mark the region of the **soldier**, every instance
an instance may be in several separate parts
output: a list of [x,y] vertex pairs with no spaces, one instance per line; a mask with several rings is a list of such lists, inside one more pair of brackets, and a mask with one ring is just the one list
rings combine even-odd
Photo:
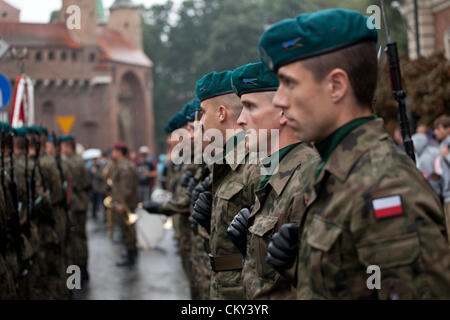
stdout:
[[[289,125],[294,129],[298,138],[307,142],[314,142],[319,152],[321,160],[314,173],[313,180],[306,189],[304,199],[305,209],[299,225],[293,224],[283,225],[270,244],[268,260],[279,268],[291,266],[298,253],[297,285],[298,299],[414,299],[450,297],[450,254],[444,226],[444,215],[438,199],[408,156],[395,146],[383,127],[383,120],[372,115],[372,104],[377,82],[376,29],[367,28],[367,18],[352,10],[332,9],[303,15],[279,22],[267,30],[260,39],[259,52],[264,62],[279,75],[280,86],[273,100],[274,105],[283,109]],[[374,281],[368,281],[370,266],[375,269]]]
[[82,282],[89,281],[89,274],[87,266],[88,262],[88,250],[86,230],[86,218],[89,200],[88,197],[88,174],[81,157],[76,154],[75,149],[76,145],[74,136],[62,136],[60,140],[61,144],[62,161],[69,167],[70,173],[69,188],[70,192],[68,199],[71,211],[71,218],[73,226],[72,240],[70,246],[70,258],[71,264],[79,266],[81,270]]
[[21,252],[16,252],[16,246],[15,241],[19,240],[14,238],[15,232],[20,232],[17,227],[15,231],[12,223],[13,219],[12,214],[15,214],[11,208],[8,208],[7,201],[11,199],[8,188],[7,175],[5,166],[6,148],[6,140],[10,130],[9,124],[4,122],[0,122],[1,142],[1,166],[0,205],[0,300],[10,300],[16,297],[16,286],[15,281],[19,272],[18,268],[17,255]]
[[40,246],[40,270],[41,274],[38,285],[45,299],[59,299],[61,292],[61,287],[64,283],[63,279],[65,272],[62,258],[63,258],[62,246],[57,231],[61,227],[57,224],[61,221],[55,216],[58,212],[54,210],[52,205],[60,200],[61,193],[57,177],[56,170],[52,172],[48,171],[49,167],[42,167],[40,163],[40,128],[34,125],[26,127],[29,144],[29,165],[31,169],[30,182],[31,195],[32,199],[37,199],[33,206],[33,215],[35,215],[39,232]]
[[[248,132],[252,129],[258,133],[263,129],[268,130],[269,157],[262,161],[267,170],[258,185],[255,205],[252,211],[247,208],[242,209],[238,215],[234,218],[228,230],[229,235],[245,257],[245,261],[242,274],[245,294],[247,299],[296,299],[295,287],[284,277],[274,270],[266,261],[267,247],[273,234],[285,223],[292,222],[299,224],[304,208],[303,193],[313,171],[313,167],[318,159],[316,151],[306,143],[302,143],[296,138],[293,129],[287,126],[287,121],[282,110],[273,106],[272,101],[279,84],[276,74],[272,73],[262,62],[245,65],[235,70],[232,75],[232,83],[236,93],[240,97],[243,104],[243,110],[237,122]],[[270,134],[275,129],[278,133],[278,143],[274,145],[270,144],[272,138]],[[256,149],[253,145],[249,149]],[[247,243],[247,229],[249,234]]]
[[[243,207],[250,207],[254,202],[255,191],[260,179],[260,173],[256,165],[248,164],[248,151],[245,147],[245,134],[237,124],[237,120],[242,110],[241,102],[234,92],[231,86],[231,70],[219,73],[213,72],[206,75],[198,81],[196,88],[197,96],[201,102],[202,123],[206,136],[219,134],[215,139],[214,143],[223,149],[222,153],[215,154],[212,166],[212,193],[208,191],[201,193],[195,204],[193,217],[210,235],[209,243],[211,268],[212,268],[210,291],[210,299],[244,299],[241,275],[243,256],[227,236],[227,229],[233,218]],[[227,140],[227,129],[241,131]]]
[[53,290],[55,290],[56,298],[64,299],[68,297],[68,293],[65,278],[67,265],[67,256],[65,252],[67,245],[66,231],[68,222],[64,206],[65,199],[63,191],[63,186],[56,160],[53,156],[46,152],[46,144],[48,137],[48,132],[46,128],[35,125],[34,130],[40,143],[35,146],[40,148],[40,152],[38,160],[38,173],[41,179],[49,192],[55,225],[54,226],[58,241],[54,244],[54,249],[47,258],[51,271],[54,275]]
[[39,229],[39,224],[42,222],[40,214],[45,214],[47,210],[35,210],[35,202],[39,195],[44,196],[39,181],[36,186],[36,192],[32,192],[32,184],[31,180],[32,174],[32,162],[28,155],[29,143],[27,136],[27,128],[23,127],[16,130],[14,138],[14,165],[9,158],[10,165],[14,167],[14,179],[17,185],[17,194],[21,228],[31,247],[30,249],[26,249],[22,252],[29,252],[22,259],[23,262],[29,261],[28,274],[24,277],[20,278],[18,284],[18,299],[44,299],[44,289],[39,284],[41,280],[42,253]]
[[[175,174],[172,174],[170,178],[171,184],[175,186],[173,197],[170,201],[163,203],[157,203],[151,200],[144,202],[144,207],[149,213],[163,214],[173,217],[175,233],[179,240],[179,245],[183,266],[189,278],[191,278],[191,267],[190,250],[191,228],[188,218],[191,213],[191,202],[190,198],[186,193],[187,182],[202,165],[193,163],[194,151],[194,125],[195,113],[200,107],[199,101],[192,100],[184,106],[182,110],[173,117],[166,128],[166,131],[181,129],[187,130],[189,137],[183,137],[184,150],[190,150],[190,156],[181,155],[183,163],[178,164],[174,164]],[[171,163],[179,162],[172,159]]]
[[138,175],[135,167],[127,157],[128,153],[128,147],[123,143],[118,143],[114,144],[111,156],[114,163],[110,178],[111,193],[114,205],[113,209],[116,213],[121,230],[126,251],[122,258],[117,262],[116,266],[134,266],[138,254],[135,224],[129,221],[129,213],[134,212],[138,204]]

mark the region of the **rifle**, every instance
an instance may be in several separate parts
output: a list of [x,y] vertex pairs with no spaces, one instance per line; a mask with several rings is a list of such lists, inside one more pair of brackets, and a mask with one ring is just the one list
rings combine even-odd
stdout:
[[[5,180],[5,172],[4,170],[5,166],[4,162],[5,146],[5,135],[3,130],[2,129],[1,136],[1,175],[0,179],[1,181],[1,186],[3,190],[3,193],[5,202],[6,202],[8,198],[8,194],[6,189]],[[7,228],[5,227],[4,229],[0,229],[0,254],[6,257],[7,249]],[[10,221],[8,216],[7,226],[8,225],[10,225]]]
[[55,157],[59,174],[61,184],[63,191],[63,201],[62,205],[65,212],[66,218],[66,231],[65,246],[67,246],[70,240],[70,234],[73,230],[73,225],[70,216],[70,209],[67,197],[67,186],[66,181],[62,167],[61,163],[61,159],[60,140],[56,136],[55,132],[52,132],[52,137],[55,148],[55,153],[56,151]]
[[[13,135],[12,133],[8,135],[9,154],[10,160],[10,170],[9,189],[12,202],[13,211],[11,225],[12,223],[12,228],[14,234],[16,250],[18,257],[18,262],[22,269],[20,273],[20,277],[24,277],[28,274],[28,269],[24,266],[28,265],[28,261],[23,261],[23,254],[22,247],[24,246],[23,239],[21,235],[22,231],[22,227],[20,221],[19,207],[18,200],[17,189],[17,185],[15,181],[14,166],[14,152]],[[2,167],[4,168],[4,145],[2,139]],[[2,172],[2,181],[4,178],[4,172]]]
[[406,93],[402,86],[400,64],[398,53],[397,43],[391,41],[390,33],[384,6],[384,0],[380,0],[381,4],[382,13],[386,30],[387,42],[385,50],[388,59],[390,76],[392,90],[394,99],[398,102],[398,113],[401,132],[406,153],[415,162],[415,158],[414,147],[410,132],[409,121],[406,109]]

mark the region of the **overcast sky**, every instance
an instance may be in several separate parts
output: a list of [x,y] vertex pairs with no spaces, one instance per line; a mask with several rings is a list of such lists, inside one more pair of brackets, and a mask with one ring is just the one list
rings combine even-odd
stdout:
[[[22,23],[23,22],[46,23],[49,22],[50,14],[53,10],[57,10],[61,8],[62,0],[4,0],[7,2],[17,8],[21,9],[21,14],[20,18]],[[149,6],[156,3],[165,3],[167,0],[133,0],[134,3],[139,4],[144,4],[145,6]],[[106,11],[114,2],[114,0],[102,0]]]

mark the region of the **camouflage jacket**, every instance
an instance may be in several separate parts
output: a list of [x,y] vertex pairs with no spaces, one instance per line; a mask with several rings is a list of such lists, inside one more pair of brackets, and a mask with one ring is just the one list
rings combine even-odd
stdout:
[[[255,192],[261,179],[261,174],[259,166],[254,164],[250,164],[249,159],[248,151],[246,150],[243,164],[240,160],[242,156],[239,151],[235,153],[235,157],[230,157],[233,153],[225,154],[223,164],[220,164],[220,159],[213,164],[213,179],[212,186],[213,200],[209,246],[214,259],[218,258],[230,260],[232,258],[240,263],[240,267],[232,270],[213,272],[211,278],[211,298],[216,299],[244,299],[243,289],[241,276],[242,266],[242,255],[229,238],[227,233],[227,229],[235,215],[243,208],[248,208],[255,203]],[[235,150],[239,150],[239,143],[245,143],[245,140],[241,140],[238,144]]]
[[88,174],[83,162],[83,161],[79,156],[74,154],[70,157],[62,156],[62,162],[69,166],[70,174],[69,182],[70,195],[69,199],[70,205],[72,212],[83,212],[87,211],[89,202],[88,195],[88,187],[89,183]]
[[[300,237],[297,276],[298,299],[369,299],[450,298],[450,254],[443,222],[443,211],[431,188],[408,156],[394,145],[383,127],[383,120],[375,119],[362,125],[353,130],[339,143],[320,173],[305,190],[305,220]],[[368,266],[378,266],[382,272],[369,280]],[[370,290],[368,284],[377,285],[378,279],[381,290]]]
[[124,160],[122,163],[114,165],[111,175],[112,182],[111,191],[113,200],[123,205],[127,205],[130,210],[134,210],[137,206],[138,202],[138,177],[136,169],[134,165],[128,160]]
[[158,206],[158,212],[167,215],[179,214],[183,214],[187,216],[190,214],[191,206],[191,202],[189,197],[186,193],[186,187],[182,186],[180,182],[181,177],[184,172],[189,170],[194,174],[201,165],[197,164],[183,164],[175,173],[170,180],[174,187],[173,197],[170,201],[162,203]]
[[278,170],[269,180],[264,187],[256,191],[256,202],[249,219],[249,229],[247,245],[247,255],[242,274],[245,292],[247,299],[295,299],[296,295],[295,287],[271,267],[266,261],[267,247],[273,235],[285,223],[294,222],[299,224],[305,208],[303,192],[312,177],[319,158],[317,152],[309,145],[303,143],[297,145],[284,156],[279,163]]

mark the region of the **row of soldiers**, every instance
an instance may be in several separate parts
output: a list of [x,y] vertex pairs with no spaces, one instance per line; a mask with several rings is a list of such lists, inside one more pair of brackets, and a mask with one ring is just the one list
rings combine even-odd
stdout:
[[[377,30],[368,28],[367,18],[354,11],[333,9],[303,15],[279,22],[265,31],[260,40],[258,49],[261,61],[240,67],[233,71],[213,72],[204,76],[196,85],[197,100],[190,101],[167,125],[169,150],[168,185],[174,196],[170,202],[145,201],[144,207],[148,212],[172,215],[184,267],[191,281],[192,297],[196,299],[393,299],[450,298],[450,252],[444,212],[438,199],[406,153],[397,148],[385,130],[383,120],[373,114],[373,101],[377,80]],[[214,156],[202,164],[192,160],[198,152],[209,153],[208,144],[212,139],[223,148],[210,153]],[[194,148],[195,127],[194,120],[199,120],[204,132],[200,150]],[[268,156],[255,164],[252,160],[256,146],[266,145]],[[267,138],[250,139],[252,130],[257,131],[267,130]],[[179,148],[179,138],[187,132],[190,139],[184,140],[192,149]],[[237,128],[238,133],[226,140],[226,131]],[[208,134],[212,128],[221,135]]]
[[85,225],[88,202],[88,177],[82,160],[76,153],[76,144],[73,136],[58,137],[54,134],[49,135],[46,128],[39,126],[25,126],[17,129],[11,127],[8,123],[0,122],[1,142],[0,233],[0,299],[18,299],[22,300],[35,299],[71,299],[71,292],[67,285],[67,270],[70,265],[78,266],[81,273],[81,281],[85,282],[90,278],[87,269],[88,252]]

